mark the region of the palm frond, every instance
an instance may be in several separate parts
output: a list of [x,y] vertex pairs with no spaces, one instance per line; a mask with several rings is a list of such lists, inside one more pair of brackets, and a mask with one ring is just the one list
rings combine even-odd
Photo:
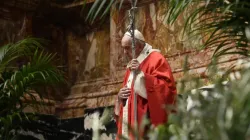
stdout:
[[26,55],[31,55],[33,51],[37,48],[42,48],[42,45],[47,42],[46,41],[42,39],[34,38],[27,38],[15,43],[8,44],[0,48],[0,73],[2,73],[10,63],[16,60],[16,59]]
[[115,0],[110,0],[109,4],[108,5],[101,16],[102,19],[106,14],[107,14]]
[[[1,138],[7,139],[11,138],[10,130],[21,125],[17,124],[12,124],[13,120],[19,121],[26,120],[30,119],[24,112],[23,114],[23,110],[27,105],[36,104],[40,104],[37,102],[37,98],[33,93],[40,87],[58,84],[64,82],[65,82],[62,72],[58,70],[54,63],[56,55],[54,54],[48,53],[43,50],[42,47],[43,40],[34,38],[29,38],[20,41],[16,43],[7,45],[0,49],[0,73],[1,77],[0,84],[0,127],[5,128],[0,130],[0,134]],[[25,59],[26,65],[25,63],[21,68],[8,70],[8,66],[12,66],[15,61],[21,59]],[[27,101],[27,98],[29,98],[29,102],[23,103],[23,99]],[[43,101],[43,95],[39,94],[40,97]]]
[[205,48],[213,46],[217,46],[214,56],[220,56],[226,54],[232,54],[232,49],[228,49],[229,47],[233,49],[236,53],[243,55],[249,55],[249,40],[246,35],[246,28],[249,28],[250,17],[248,13],[250,12],[250,4],[247,0],[237,1],[212,0],[201,1],[193,0],[181,0],[177,1],[168,1],[168,8],[166,11],[168,16],[166,21],[170,24],[173,24],[181,14],[186,10],[192,9],[189,16],[187,17],[186,22],[184,26],[184,32],[189,36],[202,36],[202,40],[206,40],[204,41],[201,47]]
[[[34,86],[35,87],[45,85],[50,85],[63,82],[64,80],[63,76],[61,72],[57,70],[57,68],[51,64],[52,61],[55,56],[48,53],[40,52],[36,51],[32,60],[29,64],[25,65],[19,70],[14,72],[14,73],[9,79],[5,80],[3,84],[0,85],[1,91],[1,95],[5,96],[5,98],[7,102],[5,102],[5,106],[9,106],[10,109],[11,108],[15,108],[16,104],[21,101],[21,97],[25,98],[25,94],[27,93],[32,99],[32,100],[36,101],[36,98],[29,93],[30,90],[35,90]],[[10,107],[11,105],[14,107]],[[0,113],[1,115],[1,110]]]
[[[118,1],[114,0],[96,0],[93,4],[88,12],[88,14],[86,20],[86,21],[90,21],[90,23],[92,23],[98,19],[101,19],[109,13],[107,12],[109,12],[112,5],[113,4],[118,3]],[[123,1],[124,0],[121,0],[120,4],[121,3],[122,5]]]

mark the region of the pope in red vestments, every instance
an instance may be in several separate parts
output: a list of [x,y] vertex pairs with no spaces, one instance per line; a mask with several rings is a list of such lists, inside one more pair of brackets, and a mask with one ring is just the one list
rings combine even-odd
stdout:
[[[135,37],[135,44],[136,48],[135,53],[136,59],[132,59],[132,50],[131,47],[132,43],[132,39],[130,33],[128,32],[125,33],[121,43],[124,50],[125,55],[132,60],[128,63],[123,85],[118,94],[115,106],[115,113],[117,117],[117,126],[118,130],[117,135],[117,140],[121,135],[129,139],[133,139],[133,137],[129,131],[128,126],[134,126],[134,116],[135,118],[134,109],[134,93],[136,93],[137,101],[137,122],[139,127],[145,114],[149,118],[150,122],[153,126],[156,126],[167,122],[168,117],[166,109],[166,105],[172,105],[175,103],[176,93],[176,88],[174,79],[172,74],[171,69],[166,59],[157,49],[152,49],[152,46],[146,43],[144,38],[142,34],[137,30],[134,31]],[[145,130],[139,130],[140,132]],[[134,69],[135,73],[132,72]]]

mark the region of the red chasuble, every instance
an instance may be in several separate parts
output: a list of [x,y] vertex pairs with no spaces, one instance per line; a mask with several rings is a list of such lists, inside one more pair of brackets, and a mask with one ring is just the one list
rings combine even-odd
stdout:
[[[127,101],[127,113],[125,117],[127,124],[133,127],[134,121],[134,112],[133,93],[136,92],[137,98],[137,116],[138,126],[140,126],[143,116],[149,113],[149,118],[152,125],[156,126],[163,123],[167,123],[167,113],[163,105],[173,105],[175,101],[176,95],[176,88],[174,79],[172,74],[171,69],[167,61],[162,54],[156,51],[150,51],[154,49],[149,49],[144,53],[146,54],[142,60],[143,61],[138,60],[140,63],[140,68],[141,72],[138,74],[134,83],[132,83],[131,88],[132,93],[131,94]],[[121,103],[116,105],[117,108],[119,105],[119,113],[117,119],[117,126],[118,130],[117,135],[117,140],[119,140],[119,136],[124,134],[124,123],[123,125],[124,119],[124,114],[125,106]],[[130,75],[130,71],[131,70],[127,69],[124,79],[123,85],[124,87],[127,83]],[[128,134],[129,139],[133,139],[132,134]],[[139,93],[141,92],[146,92],[145,95]]]

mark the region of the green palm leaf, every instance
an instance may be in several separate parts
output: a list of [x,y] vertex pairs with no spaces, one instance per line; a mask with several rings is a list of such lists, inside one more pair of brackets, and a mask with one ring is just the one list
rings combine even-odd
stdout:
[[[184,31],[191,37],[203,35],[205,34],[202,39],[207,41],[200,47],[207,48],[213,46],[217,46],[214,56],[218,56],[226,54],[232,54],[231,49],[228,49],[229,46],[232,47],[235,52],[242,55],[248,55],[249,49],[240,49],[243,48],[249,48],[247,37],[245,33],[245,29],[250,21],[250,17],[248,13],[250,12],[250,2],[246,1],[247,0],[237,1],[211,0],[202,1],[192,0],[180,0],[178,1],[168,1],[168,8],[166,12],[168,16],[168,23],[173,24],[180,15],[182,13],[186,10],[191,8],[191,6],[197,6],[193,9],[188,17],[184,26]],[[244,42],[245,43],[238,43],[238,39]],[[217,52],[220,50],[220,53]]]
[[[20,126],[16,124],[12,124],[12,120],[17,120],[21,121],[30,119],[30,117],[23,113],[23,109],[28,105],[40,105],[41,103],[37,102],[37,97],[33,94],[36,90],[40,97],[43,101],[43,94],[39,92],[38,93],[39,87],[54,85],[65,82],[62,72],[58,70],[56,66],[53,64],[55,60],[55,54],[48,53],[43,50],[42,47],[44,40],[33,38],[28,38],[15,43],[4,46],[0,49],[0,72],[1,76],[0,87],[0,127],[5,128],[0,130],[0,134],[4,139],[8,139],[12,138],[11,134],[9,133],[11,129],[14,129]],[[24,59],[26,64],[19,68],[17,68],[14,62],[20,59]],[[23,100],[27,101],[23,104]],[[10,67],[14,68],[16,69],[10,69]]]
[[37,48],[42,48],[42,45],[47,42],[46,41],[41,39],[33,38],[29,38],[22,40],[14,44],[13,43],[11,44],[6,45],[0,48],[0,73],[4,71],[9,64],[18,58],[22,57],[23,56],[32,54],[33,51]]

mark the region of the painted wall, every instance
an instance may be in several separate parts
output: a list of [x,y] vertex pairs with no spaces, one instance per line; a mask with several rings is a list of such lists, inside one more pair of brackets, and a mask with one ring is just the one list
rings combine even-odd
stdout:
[[68,50],[69,68],[68,66],[69,72],[69,78],[73,80],[73,84],[76,84],[95,79],[106,78],[110,77],[109,76],[109,45],[110,47],[109,40],[109,25],[108,27],[106,23],[102,28],[96,31],[92,32],[89,33],[83,36],[80,36],[76,35],[70,31],[67,31],[66,40],[67,38],[68,46]]
[[[20,28],[24,37],[27,34],[32,34],[38,37],[43,37],[51,39],[52,43],[47,49],[52,52],[58,52],[59,65],[61,65],[68,78],[70,88],[68,91],[67,87],[62,87],[53,93],[58,98],[48,98],[46,101],[46,106],[35,108],[27,107],[26,112],[38,112],[42,114],[49,114],[53,115],[43,119],[39,122],[33,122],[37,127],[35,128],[31,125],[27,125],[27,129],[19,132],[32,139],[34,132],[38,139],[53,139],[60,136],[63,139],[88,139],[92,136],[91,123],[96,110],[103,111],[99,108],[113,106],[117,93],[121,87],[126,63],[123,58],[120,42],[128,24],[128,13],[126,8],[118,10],[116,5],[113,5],[110,14],[110,18],[106,20],[101,27],[94,29],[86,34],[80,34],[75,31],[84,29],[77,26],[64,28],[59,26],[54,23],[44,23],[28,17],[19,20],[19,22],[13,23],[5,21],[0,21],[0,30],[5,29],[6,25],[13,27],[14,35],[19,34]],[[188,13],[184,13],[173,25],[166,24],[165,15],[166,4],[159,2],[147,0],[147,2],[139,5],[136,14],[136,28],[140,30],[144,35],[147,42],[155,48],[159,48],[168,61],[174,74],[176,81],[183,76],[183,65],[186,56],[189,56],[188,62],[189,72],[197,76],[203,77],[206,73],[206,66],[210,63],[210,59],[213,52],[214,48],[201,51],[194,50],[194,46],[201,44],[196,39],[191,39],[186,36],[182,37],[182,28],[185,18]],[[113,119],[110,126],[103,128],[101,137],[104,139],[113,139],[115,136],[115,125]],[[223,68],[227,67],[236,61],[240,57],[236,56],[227,56],[222,58],[219,66]],[[50,132],[47,132],[47,129],[42,129],[43,126],[49,127]],[[40,126],[42,131],[38,131]]]
[[[126,63],[124,60],[124,56],[120,44],[121,39],[128,25],[128,9],[124,8],[118,11],[118,6],[113,5],[111,10],[109,22],[105,22],[102,28],[82,36],[77,36],[70,32],[67,32],[69,67],[69,74],[74,84],[71,88],[70,93],[57,108],[59,115],[65,118],[84,116],[84,109],[88,109],[114,105],[114,101],[117,93],[121,87],[124,72]],[[210,63],[214,48],[212,48],[201,51],[196,50],[194,47],[202,43],[193,38],[188,38],[186,35],[182,36],[182,27],[184,24],[185,19],[188,14],[188,11],[185,13],[172,25],[167,24],[165,17],[167,4],[153,0],[140,3],[136,12],[136,28],[138,29],[144,34],[146,41],[154,47],[160,49],[162,53],[168,61],[172,69],[176,81],[183,76],[183,67],[186,56],[189,56],[188,63],[189,73],[199,77],[204,78],[207,70],[206,66]],[[227,56],[220,60],[220,67],[226,67],[235,62],[238,58],[238,56]]]

